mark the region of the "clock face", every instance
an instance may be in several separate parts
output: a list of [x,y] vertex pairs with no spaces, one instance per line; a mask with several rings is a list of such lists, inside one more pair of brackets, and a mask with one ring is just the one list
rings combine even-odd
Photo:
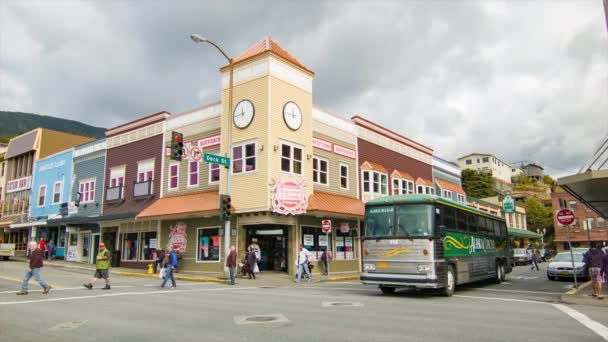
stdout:
[[252,102],[248,100],[241,100],[237,105],[234,110],[233,115],[233,120],[235,125],[239,128],[243,129],[250,125],[254,117],[255,111],[254,107]]
[[302,117],[302,113],[300,109],[296,103],[291,101],[286,103],[283,109],[283,114],[284,120],[286,124],[290,129],[295,130],[299,129],[301,127],[303,118]]

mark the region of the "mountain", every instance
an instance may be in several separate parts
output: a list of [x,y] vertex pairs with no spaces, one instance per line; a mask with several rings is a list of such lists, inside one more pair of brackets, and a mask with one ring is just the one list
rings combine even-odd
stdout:
[[0,111],[0,142],[21,134],[36,128],[40,127],[86,136],[98,138],[105,136],[105,129],[100,127],[91,126],[77,121],[36,114],[18,112]]

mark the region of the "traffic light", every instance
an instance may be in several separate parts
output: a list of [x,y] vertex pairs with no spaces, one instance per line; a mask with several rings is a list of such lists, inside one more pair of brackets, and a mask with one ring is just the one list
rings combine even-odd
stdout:
[[178,132],[172,132],[171,153],[171,160],[180,161],[182,160],[183,150],[184,152],[183,143],[183,134]]
[[223,221],[229,221],[231,218],[231,210],[232,208],[231,203],[231,199],[230,195],[226,195],[222,194],[221,196],[220,194],[220,219]]

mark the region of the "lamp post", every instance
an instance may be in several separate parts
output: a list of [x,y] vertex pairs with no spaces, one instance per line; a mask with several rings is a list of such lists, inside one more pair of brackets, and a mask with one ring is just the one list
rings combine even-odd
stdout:
[[546,232],[546,228],[541,229],[537,229],[537,233],[539,234],[543,234],[541,236],[541,249],[544,249],[544,236]]
[[[189,37],[196,43],[208,43],[215,47],[227,60],[229,63],[229,85],[228,114],[230,115],[232,111],[233,93],[233,59],[226,54],[223,49],[213,42],[197,34],[193,34]],[[230,238],[231,230],[230,219],[224,222],[224,233],[225,267],[227,264],[227,257],[229,253],[230,245]],[[227,129],[227,153],[226,157],[232,160],[231,131],[232,123],[229,123]],[[226,187],[225,195],[230,195],[231,189],[231,170],[227,166]],[[227,268],[226,266],[225,270],[226,273]]]

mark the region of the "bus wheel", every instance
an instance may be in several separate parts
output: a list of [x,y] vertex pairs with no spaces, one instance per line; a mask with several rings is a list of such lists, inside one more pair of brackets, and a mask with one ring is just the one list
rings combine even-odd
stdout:
[[382,293],[387,295],[390,294],[394,294],[396,289],[397,288],[392,287],[380,286],[379,287]]
[[442,295],[447,297],[452,296],[455,290],[455,286],[456,280],[454,269],[452,265],[449,265],[447,269],[445,283],[445,285],[441,292]]
[[495,281],[496,283],[500,283],[504,281],[505,279],[505,274],[504,265],[499,261],[497,261],[496,264],[496,276]]

